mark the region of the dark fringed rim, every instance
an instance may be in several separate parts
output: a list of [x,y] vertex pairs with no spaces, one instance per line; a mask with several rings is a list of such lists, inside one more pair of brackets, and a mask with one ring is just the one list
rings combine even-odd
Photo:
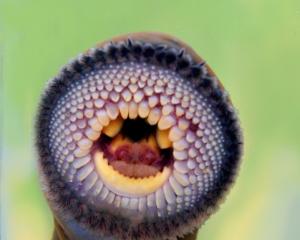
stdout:
[[[36,144],[38,149],[40,170],[45,177],[45,184],[48,189],[46,195],[49,202],[71,216],[79,222],[84,224],[96,233],[106,235],[112,235],[122,239],[140,239],[140,235],[145,239],[166,239],[181,236],[198,227],[214,212],[234,181],[236,176],[242,153],[242,137],[237,116],[223,87],[209,67],[190,48],[180,41],[164,35],[143,33],[124,36],[105,43],[85,54],[65,67],[58,76],[51,81],[41,99],[36,124]],[[92,207],[83,202],[62,178],[56,169],[49,148],[49,134],[50,116],[59,98],[66,93],[68,86],[72,83],[80,80],[87,73],[98,70],[104,65],[111,63],[121,63],[129,61],[144,62],[176,71],[182,77],[193,84],[195,89],[208,98],[213,110],[220,120],[225,139],[224,147],[227,155],[223,160],[223,165],[215,185],[209,193],[195,204],[195,207],[177,214],[172,217],[166,217],[162,219],[155,219],[155,222],[144,221],[137,225],[132,225],[128,219],[102,211],[97,211]]]

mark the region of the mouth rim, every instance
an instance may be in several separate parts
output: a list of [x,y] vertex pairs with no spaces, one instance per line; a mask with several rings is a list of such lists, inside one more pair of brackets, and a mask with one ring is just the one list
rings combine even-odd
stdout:
[[[219,203],[223,201],[225,195],[229,190],[235,180],[240,163],[243,150],[243,137],[241,132],[240,125],[230,99],[228,95],[223,94],[224,88],[208,65],[189,46],[173,37],[159,33],[132,33],[116,37],[103,43],[96,45],[96,49],[89,50],[82,56],[65,67],[61,72],[61,74],[50,82],[40,102],[36,124],[36,145],[39,157],[40,175],[44,176],[42,182],[46,187],[44,192],[54,212],[58,215],[58,210],[54,205],[60,206],[60,211],[63,210],[67,215],[72,216],[79,220],[85,219],[86,215],[84,211],[78,212],[78,206],[85,205],[77,195],[71,192],[68,186],[56,171],[52,164],[52,157],[49,148],[49,117],[58,99],[66,90],[69,83],[71,83],[70,77],[72,74],[72,81],[77,81],[85,70],[90,71],[90,67],[88,63],[88,59],[95,54],[95,50],[99,50],[103,53],[107,54],[109,61],[115,61],[114,52],[115,45],[122,43],[131,44],[133,53],[139,55],[138,50],[140,43],[152,44],[158,47],[165,46],[171,49],[177,49],[185,60],[192,63],[195,68],[205,70],[205,73],[196,74],[196,76],[188,76],[193,71],[188,71],[184,68],[177,71],[182,77],[198,84],[199,86],[198,90],[212,99],[216,109],[221,119],[225,116],[223,124],[227,135],[231,138],[226,147],[234,149],[227,157],[215,188],[208,194],[207,199],[201,201],[195,207],[198,211],[186,210],[180,213],[180,216],[187,220],[189,226],[181,226],[179,222],[173,220],[168,217],[162,218],[162,224],[166,221],[177,226],[175,232],[157,230],[149,234],[149,239],[159,237],[179,236],[189,232],[200,226],[215,211]],[[66,206],[66,196],[78,201],[71,206]],[[95,230],[97,228],[107,232],[105,228],[89,226]],[[161,66],[166,63],[157,61],[153,63]],[[133,229],[132,235],[139,228]],[[202,213],[197,215],[195,212]],[[94,218],[96,215],[91,214]]]

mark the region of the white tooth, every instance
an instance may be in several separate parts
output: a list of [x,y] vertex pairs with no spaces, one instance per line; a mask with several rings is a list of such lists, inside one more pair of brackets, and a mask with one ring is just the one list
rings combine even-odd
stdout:
[[186,186],[189,185],[189,180],[188,176],[179,172],[175,169],[173,172],[173,174],[178,183],[182,185],[182,186]]
[[102,189],[101,193],[100,194],[100,198],[103,200],[108,196],[109,192],[109,190],[104,186]]
[[129,102],[131,100],[132,96],[131,92],[130,91],[126,89],[126,90],[123,91],[122,94],[123,99],[127,102]]
[[113,88],[113,85],[110,83],[106,84],[105,83],[105,87],[108,92],[111,92]]
[[123,90],[123,86],[121,85],[115,85],[115,91],[119,93]]
[[136,93],[137,89],[138,89],[138,85],[136,84],[131,84],[129,85],[129,89],[132,93]]
[[100,95],[102,99],[107,100],[108,99],[108,95],[109,95],[107,91],[104,90],[100,92]]
[[85,106],[90,109],[94,106],[93,105],[92,101],[89,101],[85,103]]
[[97,174],[98,173],[94,172],[92,173],[84,180],[83,185],[84,191],[88,191],[89,190],[93,187],[97,180]]
[[93,92],[92,94],[92,98],[95,100],[99,98],[99,93],[97,92]]
[[128,104],[126,102],[122,101],[121,102],[120,101],[118,105],[119,107],[120,113],[123,119],[127,119],[129,110],[128,108]]
[[138,110],[138,115],[142,118],[146,118],[149,114],[150,110],[147,102],[146,101],[142,101],[139,105]]
[[101,124],[103,126],[107,126],[109,123],[109,118],[105,110],[100,110],[96,112],[96,115],[98,120]]
[[114,200],[115,196],[116,195],[112,192],[110,192],[107,197],[106,200],[110,205]]
[[115,120],[118,116],[119,112],[117,106],[114,104],[107,104],[106,107],[106,111],[108,116],[111,120]]
[[76,149],[75,148],[74,155],[79,158],[81,157],[84,157],[85,156],[89,153],[90,149],[81,149],[80,147]]
[[156,96],[151,96],[151,98],[150,96],[148,100],[150,108],[152,108],[156,106],[159,101],[158,97]]
[[170,116],[162,116],[159,121],[158,124],[158,128],[162,130],[167,129],[174,125],[176,122],[175,118],[169,115]]
[[87,156],[80,158],[76,158],[72,164],[74,168],[78,169],[79,168],[80,168],[88,163],[91,159],[91,155],[87,155]]
[[184,136],[184,132],[177,127],[178,126],[173,126],[170,131],[169,134],[169,139],[174,142],[179,140],[180,139]]
[[85,134],[89,139],[93,141],[97,140],[100,136],[101,133],[90,128],[88,128],[85,132]]
[[189,181],[191,184],[195,184],[197,180],[196,176],[192,175],[189,176]]
[[191,143],[195,142],[196,138],[195,134],[193,132],[189,131],[188,132],[186,136],[186,138],[187,142]]
[[114,137],[118,134],[121,129],[123,124],[123,120],[121,118],[117,118],[117,119],[111,121],[109,125],[107,127],[103,128],[102,132],[108,136],[110,137]]
[[169,181],[170,184],[172,188],[176,194],[176,195],[180,196],[183,195],[184,191],[183,193],[183,189],[182,187],[176,180],[173,176],[170,176]]
[[186,130],[189,126],[189,122],[188,121],[183,119],[179,119],[178,126],[181,130]]
[[189,159],[187,163],[187,167],[192,170],[193,169],[197,166],[197,165],[195,160]]
[[141,102],[142,98],[143,100],[144,94],[142,91],[137,91],[134,95],[134,101],[137,103]]
[[151,110],[147,119],[147,120],[150,125],[154,125],[159,121],[161,114],[159,109],[157,108],[153,108],[155,109],[151,109]]
[[156,139],[157,143],[161,149],[166,149],[172,146],[172,143],[168,137],[168,130],[161,130],[157,129],[156,134]]
[[168,105],[163,106],[162,110],[162,114],[165,115],[165,116],[170,114],[174,109],[175,108],[171,105],[167,104]]
[[99,194],[102,189],[103,185],[102,181],[98,180],[95,185],[93,192],[93,195],[96,196]]
[[175,96],[174,95],[171,99],[171,103],[174,105],[181,103],[180,102],[180,100]]
[[136,103],[134,102],[130,102],[129,105],[129,118],[131,119],[135,119],[138,115],[138,107]]
[[74,156],[73,155],[69,155],[66,159],[67,162],[73,162],[74,158]]
[[85,150],[90,149],[93,143],[90,139],[84,138],[82,139],[77,143],[79,147],[83,150]]
[[129,82],[127,78],[123,78],[121,81],[122,86],[125,87],[129,84]]
[[176,197],[169,182],[166,182],[163,187],[163,189],[166,201],[170,204],[171,204],[175,203],[176,199]]
[[82,181],[93,171],[94,167],[92,163],[88,163],[90,164],[86,164],[85,166],[78,170],[77,174],[76,175],[77,180]]
[[137,82],[137,78],[135,77],[130,77],[130,82],[134,84]]
[[102,126],[98,120],[96,119],[98,118],[93,118],[89,120],[88,123],[91,127],[92,129],[96,131],[100,131],[102,130]]
[[116,196],[114,200],[114,206],[118,208],[120,207],[121,201],[121,197],[120,196]]
[[76,141],[80,140],[82,137],[82,133],[80,132],[75,132],[73,135],[73,139]]
[[138,208],[138,199],[136,198],[131,198],[129,204],[129,208],[133,210],[137,210]]
[[85,120],[81,120],[77,122],[77,124],[78,128],[82,129],[86,127],[86,121]]
[[162,93],[164,90],[164,88],[160,86],[156,85],[155,84],[154,89],[155,93]]
[[149,207],[153,207],[155,204],[155,196],[153,192],[152,194],[148,195],[147,198],[147,206]]
[[114,102],[116,103],[116,101],[117,103],[120,98],[119,94],[118,94],[114,91],[110,93],[110,99]]
[[166,205],[163,191],[160,187],[156,192],[155,195],[156,205],[158,209],[163,209]]
[[194,148],[190,148],[188,152],[189,157],[191,158],[195,158],[196,157],[198,153],[196,149]]
[[129,202],[129,198],[125,197],[122,197],[121,202],[121,204],[122,208],[126,208],[128,206]]
[[153,93],[153,88],[147,86],[147,87],[144,88],[144,89],[146,96],[151,96]]
[[170,100],[168,96],[162,95],[160,97],[160,102],[162,106],[166,105]]
[[188,156],[186,151],[178,151],[174,150],[173,153],[174,158],[178,160],[186,160]]
[[184,109],[179,106],[176,106],[176,116],[179,117],[183,116],[184,114]]
[[189,172],[189,167],[188,169],[186,161],[175,161],[174,164],[174,168],[180,173],[185,173]]
[[145,212],[147,203],[147,201],[146,197],[143,197],[139,199],[139,203],[138,210],[141,212]]
[[192,192],[190,188],[189,187],[185,187],[187,188],[184,188],[184,194],[188,196],[191,195]]

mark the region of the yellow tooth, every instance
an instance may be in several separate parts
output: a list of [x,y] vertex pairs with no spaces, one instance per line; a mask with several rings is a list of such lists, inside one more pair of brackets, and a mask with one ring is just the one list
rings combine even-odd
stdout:
[[102,132],[108,136],[111,137],[113,137],[117,135],[121,129],[123,124],[123,120],[120,118],[118,118],[112,121],[110,121],[109,125],[104,128],[103,128]]
[[170,141],[168,136],[169,134],[169,130],[159,130],[159,128],[156,132],[156,139],[158,144],[161,149],[165,149],[170,147],[172,146],[172,142]]
[[167,180],[170,176],[171,172],[170,168],[166,167],[162,170],[164,171],[158,173],[154,176],[143,178],[132,178],[122,175],[118,171],[114,170],[112,166],[108,164],[108,162],[103,156],[102,152],[96,152],[95,157],[94,155],[95,164],[97,171],[101,177],[103,181],[108,188],[114,192],[124,196],[133,196],[138,197],[147,195],[155,191],[163,185]]

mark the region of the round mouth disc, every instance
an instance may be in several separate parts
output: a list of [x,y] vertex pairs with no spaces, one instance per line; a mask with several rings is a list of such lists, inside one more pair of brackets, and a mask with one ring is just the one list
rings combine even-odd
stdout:
[[190,47],[178,40],[162,34],[148,33],[137,33],[115,38],[101,44],[81,55],[63,68],[57,76],[49,82],[41,101],[37,121],[37,145],[39,156],[40,173],[45,193],[55,217],[68,237],[72,239],[93,239],[110,236],[119,239],[174,239],[195,230],[213,213],[234,180],[241,156],[242,146],[241,132],[236,114],[228,95],[210,68]]

